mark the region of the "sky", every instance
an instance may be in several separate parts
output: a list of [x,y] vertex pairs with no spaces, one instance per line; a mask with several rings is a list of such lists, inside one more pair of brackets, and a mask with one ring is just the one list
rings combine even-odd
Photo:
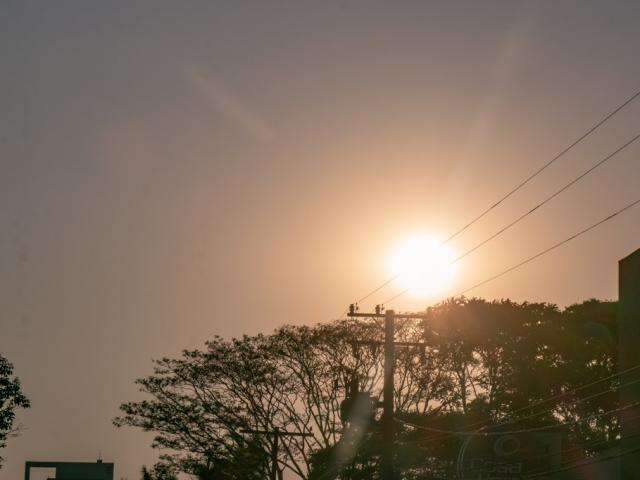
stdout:
[[[10,441],[0,479],[21,479],[25,460],[115,461],[117,478],[138,479],[140,466],[156,461],[149,434],[111,426],[121,402],[140,398],[133,380],[151,372],[151,359],[202,346],[207,338],[268,332],[282,324],[312,324],[337,318],[349,304],[389,278],[388,260],[394,245],[419,231],[442,239],[469,221],[640,88],[638,2],[350,1],[57,1],[3,0],[0,4],[0,300],[0,352],[13,362],[33,407],[19,415],[23,435]],[[460,262],[451,295],[553,244],[638,198],[640,141],[513,228]],[[471,294],[490,299],[544,301],[564,306],[590,298],[617,299],[617,261],[640,247],[640,207]],[[453,242],[450,247],[461,252],[479,242],[640,132],[640,99]],[[387,306],[402,310],[424,309],[431,301],[404,296]],[[394,283],[361,305],[364,310],[402,290]]]

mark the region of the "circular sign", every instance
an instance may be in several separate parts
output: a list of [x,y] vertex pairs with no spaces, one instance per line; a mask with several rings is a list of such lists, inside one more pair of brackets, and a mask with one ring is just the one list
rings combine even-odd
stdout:
[[533,473],[554,469],[560,461],[560,435],[556,433],[527,432],[517,433],[489,431],[485,432],[480,430],[467,436],[463,442],[457,458],[457,475],[460,480],[521,480]]

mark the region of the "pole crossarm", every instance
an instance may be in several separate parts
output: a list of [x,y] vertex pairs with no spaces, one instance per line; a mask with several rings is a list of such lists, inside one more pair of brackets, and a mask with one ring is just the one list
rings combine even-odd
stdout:
[[[385,313],[369,313],[353,312],[349,312],[346,316],[353,318],[385,318]],[[396,319],[428,319],[429,315],[425,313],[397,313],[395,315]]]
[[[375,312],[367,313],[359,312],[357,304],[350,304],[348,310],[347,316],[353,318],[385,318],[387,313],[383,311],[383,307],[380,305],[376,305]],[[429,318],[429,315],[426,313],[414,313],[410,312],[404,313],[394,313],[394,317],[396,320],[401,319],[422,319],[424,320]]]

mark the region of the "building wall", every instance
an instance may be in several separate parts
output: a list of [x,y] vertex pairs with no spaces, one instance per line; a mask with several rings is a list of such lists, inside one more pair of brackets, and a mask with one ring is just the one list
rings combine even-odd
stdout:
[[[619,353],[619,368],[621,372],[640,364],[640,249],[619,262],[619,300],[618,323]],[[623,440],[621,446],[621,453],[631,450],[640,446],[640,407],[635,407],[621,412],[622,430]],[[621,463],[622,479],[640,479],[640,451],[621,457]],[[620,396],[622,406],[640,402],[640,383],[620,389]],[[628,383],[640,378],[640,370],[621,377],[621,383]]]
[[53,468],[56,472],[55,477],[58,480],[113,480],[114,463],[92,462],[54,462],[28,461],[25,465],[25,480],[30,480],[31,469],[36,468],[45,468],[49,469]]

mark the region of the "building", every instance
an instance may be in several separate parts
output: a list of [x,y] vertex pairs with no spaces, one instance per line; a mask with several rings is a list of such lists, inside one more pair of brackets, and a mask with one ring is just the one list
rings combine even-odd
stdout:
[[[618,312],[619,364],[619,371],[623,372],[635,366],[640,364],[640,248],[630,255],[619,261],[619,308]],[[621,456],[621,478],[628,479],[640,478],[640,451],[634,452],[640,445],[640,406],[624,410],[621,414],[622,439],[620,452]],[[620,389],[620,397],[621,405],[632,405],[640,402],[640,382]],[[630,383],[639,376],[636,372],[622,377],[621,383]]]
[[59,462],[37,461],[27,461],[25,464],[25,473],[24,480],[30,480],[31,470],[34,468],[39,468],[51,470],[55,470],[54,476],[55,480],[113,480],[114,470],[114,463],[105,463],[98,459],[96,462]]

